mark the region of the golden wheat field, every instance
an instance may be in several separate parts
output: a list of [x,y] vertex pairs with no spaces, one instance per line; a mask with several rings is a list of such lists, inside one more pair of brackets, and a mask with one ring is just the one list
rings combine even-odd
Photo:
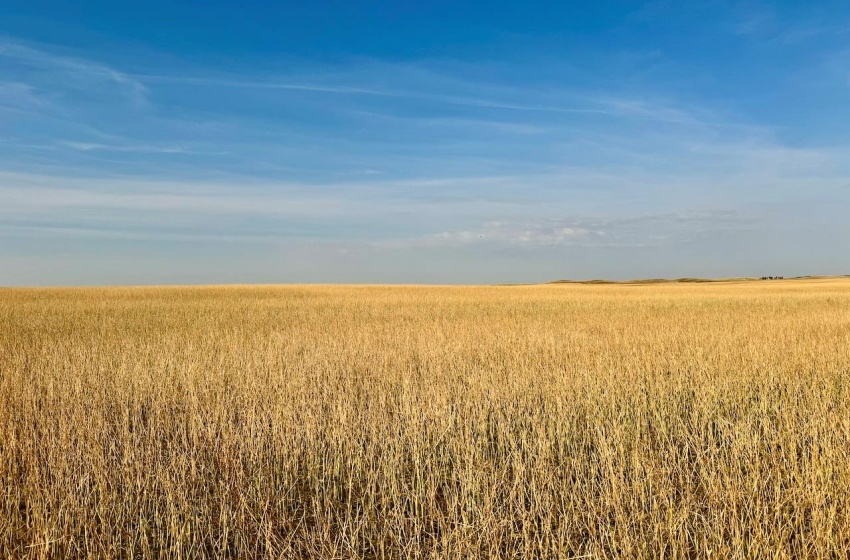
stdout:
[[266,286],[0,290],[0,557],[9,558],[847,558],[850,552],[850,279],[800,281],[637,285],[559,285],[502,287]]

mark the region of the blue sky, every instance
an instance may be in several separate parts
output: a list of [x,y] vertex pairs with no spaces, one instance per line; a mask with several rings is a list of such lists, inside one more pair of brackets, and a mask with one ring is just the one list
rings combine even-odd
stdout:
[[84,3],[5,0],[0,6],[0,285],[256,282],[497,283],[558,279],[850,273],[850,4],[843,2],[280,2]]

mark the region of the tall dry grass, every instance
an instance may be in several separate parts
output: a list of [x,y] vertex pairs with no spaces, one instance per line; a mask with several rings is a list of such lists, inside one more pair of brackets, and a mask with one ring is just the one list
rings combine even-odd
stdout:
[[244,287],[0,290],[0,556],[7,558],[199,558],[204,557],[299,558],[847,558],[850,547],[850,281],[787,282],[743,284],[457,288],[395,287]]

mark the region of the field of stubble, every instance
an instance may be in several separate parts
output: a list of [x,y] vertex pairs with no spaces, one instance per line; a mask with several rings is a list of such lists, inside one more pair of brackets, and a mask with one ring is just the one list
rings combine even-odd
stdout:
[[235,287],[0,290],[0,557],[7,558],[737,558],[846,558],[850,549],[850,280],[822,280],[689,285],[474,287]]

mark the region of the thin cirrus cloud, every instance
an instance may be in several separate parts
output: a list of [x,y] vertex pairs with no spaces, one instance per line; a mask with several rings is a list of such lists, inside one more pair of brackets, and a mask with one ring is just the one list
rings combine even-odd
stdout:
[[143,104],[146,100],[146,88],[142,83],[111,67],[88,59],[59,55],[35,48],[13,40],[0,38],[0,57],[18,70],[41,79],[55,80],[61,84],[62,89],[77,89],[81,91],[90,91],[96,87],[101,87],[105,84],[113,87],[127,98],[136,103]]
[[690,211],[619,218],[567,217],[548,218],[544,220],[527,218],[508,222],[489,222],[477,230],[447,231],[417,238],[380,242],[375,246],[401,249],[415,247],[464,245],[504,245],[517,248],[587,247],[591,248],[622,247],[660,247],[669,242],[696,239],[702,236],[745,232],[754,230],[759,224],[759,217],[755,215],[746,215],[730,210],[714,210],[710,211]]
[[[198,282],[235,279],[231,273],[216,275],[230,260],[258,254],[239,281],[424,281],[498,282],[566,276],[656,276],[647,263],[678,275],[760,274],[758,267],[777,263],[801,273],[829,265],[836,237],[849,232],[837,216],[850,207],[847,143],[794,143],[772,122],[750,118],[734,104],[678,91],[666,77],[648,86],[639,67],[632,76],[613,55],[608,69],[620,72],[617,80],[552,80],[565,69],[542,57],[532,79],[514,80],[516,62],[482,63],[482,73],[452,60],[407,61],[357,60],[327,64],[302,62],[285,72],[226,72],[202,66],[156,68],[6,37],[0,40],[0,113],[5,123],[0,145],[0,262],[20,264],[1,268],[0,283],[124,282],[167,281],[172,268],[176,279]],[[743,36],[758,36],[769,22],[751,21],[735,31]],[[154,256],[167,243],[167,266],[153,274],[148,271]],[[125,268],[120,275],[102,262],[120,260]],[[86,273],[63,272],[50,259]],[[645,59],[656,66],[661,53]]]

